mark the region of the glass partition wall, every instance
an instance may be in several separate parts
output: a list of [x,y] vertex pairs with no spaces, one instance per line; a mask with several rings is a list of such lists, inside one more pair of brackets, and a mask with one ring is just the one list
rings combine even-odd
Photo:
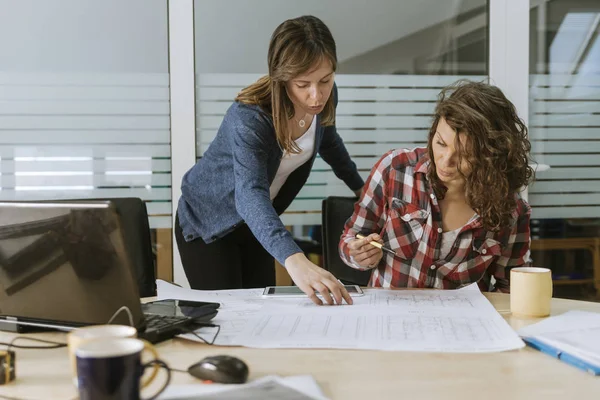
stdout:
[[595,288],[600,290],[600,64],[600,3],[592,0],[564,0],[532,1],[530,16],[530,58],[529,62],[530,80],[529,104],[530,114],[530,135],[532,142],[532,156],[545,167],[537,172],[537,181],[530,188],[530,201],[533,208],[532,234],[537,243],[533,256],[536,264],[552,268],[555,281],[555,291],[562,296],[593,298]]
[[155,254],[159,261],[158,270],[161,277],[170,279],[172,275],[171,236],[171,189],[170,108],[167,15],[167,0],[54,0],[50,2],[0,0],[0,155],[0,200],[78,199],[91,198],[139,197],[147,203]]

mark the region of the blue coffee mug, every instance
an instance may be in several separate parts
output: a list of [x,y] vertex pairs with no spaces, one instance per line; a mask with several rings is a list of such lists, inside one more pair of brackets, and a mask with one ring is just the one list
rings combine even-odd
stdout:
[[[157,375],[159,369],[164,368],[167,373],[167,379],[159,391],[149,399],[154,399],[166,388],[170,380],[170,371],[168,367],[163,361],[159,360],[155,349],[151,344],[142,340],[133,338],[106,338],[87,342],[78,347],[75,353],[77,370],[79,395],[81,400],[123,400],[140,399],[140,387],[145,387],[151,383]],[[144,349],[153,354],[153,360],[142,365],[141,358]],[[149,368],[153,368],[152,372],[148,378],[141,382],[144,371]]]

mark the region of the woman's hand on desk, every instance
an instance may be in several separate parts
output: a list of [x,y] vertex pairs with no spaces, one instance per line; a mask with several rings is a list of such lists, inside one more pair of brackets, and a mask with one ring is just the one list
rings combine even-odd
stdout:
[[348,304],[352,304],[352,299],[342,284],[329,272],[314,264],[302,253],[297,253],[288,257],[285,261],[285,266],[290,276],[297,286],[317,305],[322,305],[323,301],[317,297],[316,293],[318,291],[328,305],[334,305],[334,298],[336,304],[342,304],[343,299]]
[[372,234],[362,239],[355,239],[349,242],[348,243],[349,255],[353,257],[355,263],[364,268],[373,268],[378,265],[383,255],[383,251],[379,248],[372,245],[368,242],[374,241],[383,244],[381,237],[377,234]]

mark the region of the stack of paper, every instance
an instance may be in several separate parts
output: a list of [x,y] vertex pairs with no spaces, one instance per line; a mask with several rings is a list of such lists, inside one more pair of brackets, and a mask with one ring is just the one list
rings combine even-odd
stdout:
[[548,318],[536,324],[528,326],[518,332],[529,345],[574,366],[585,370],[595,375],[600,375],[600,314],[596,313],[580,311],[570,311],[561,315]]

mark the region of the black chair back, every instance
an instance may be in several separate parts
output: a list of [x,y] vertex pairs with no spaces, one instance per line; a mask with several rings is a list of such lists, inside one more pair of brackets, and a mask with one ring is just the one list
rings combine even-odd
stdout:
[[148,215],[145,203],[139,198],[96,198],[94,199],[82,199],[64,200],[67,201],[110,201],[115,207],[121,223],[124,237],[124,244],[127,250],[132,268],[133,277],[137,283],[140,297],[147,297],[156,296],[156,269],[152,245]]
[[340,258],[338,248],[340,239],[345,223],[352,215],[357,198],[353,197],[346,197],[330,196],[323,200],[322,205],[322,231],[323,253],[324,267],[345,284],[354,284],[365,287],[368,283],[371,275],[371,271],[360,271],[346,265]]
[[115,206],[120,217],[124,235],[124,243],[131,258],[130,262],[133,268],[134,279],[137,281],[140,294],[140,297],[147,297],[156,296],[156,271],[155,258],[153,252],[149,221],[146,204],[139,198],[112,198],[105,200],[110,200]]

